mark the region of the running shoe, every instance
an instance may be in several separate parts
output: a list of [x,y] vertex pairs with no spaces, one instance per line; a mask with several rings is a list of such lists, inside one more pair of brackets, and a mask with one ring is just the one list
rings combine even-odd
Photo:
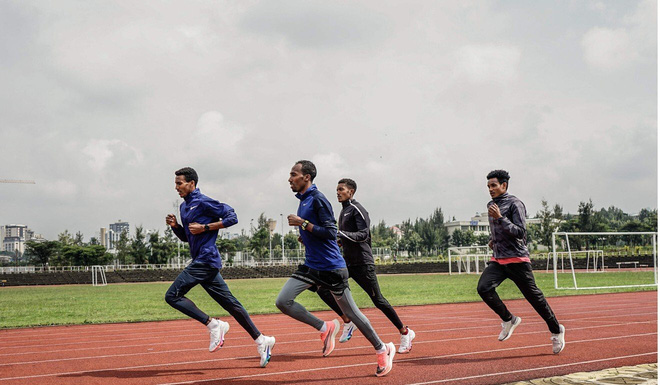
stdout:
[[376,376],[381,377],[387,375],[391,371],[393,363],[393,359],[396,353],[396,349],[393,343],[390,342],[385,345],[386,351],[382,353],[377,353],[377,358],[378,364],[376,372]]
[[560,333],[556,334],[552,334],[551,339],[553,348],[553,352],[554,354],[558,354],[564,349],[565,345],[565,330],[564,326],[560,324],[559,326],[560,328]]
[[209,330],[210,334],[210,339],[209,352],[214,352],[223,346],[226,332],[227,333],[230,327],[228,323],[217,319],[213,319],[207,326]]
[[270,336],[263,336],[264,340],[262,344],[257,344],[257,349],[261,359],[260,364],[261,367],[266,367],[271,357],[271,353],[276,341],[274,337]]
[[344,323],[344,324],[342,333],[339,339],[339,342],[342,343],[346,342],[350,340],[356,327],[355,326],[353,322],[351,321],[352,322]]
[[401,337],[400,342],[400,346],[398,350],[398,353],[403,354],[410,352],[412,348],[412,343],[415,337],[415,332],[411,329],[407,328],[408,331],[407,334],[402,334]]
[[322,352],[324,357],[330,355],[334,349],[335,345],[335,337],[338,332],[340,327],[339,322],[336,318],[334,320],[326,322],[326,331],[321,334],[321,339],[323,343],[323,348]]
[[520,317],[515,316],[509,321],[501,323],[502,329],[498,337],[499,341],[504,341],[511,337],[514,331],[521,322],[522,320]]

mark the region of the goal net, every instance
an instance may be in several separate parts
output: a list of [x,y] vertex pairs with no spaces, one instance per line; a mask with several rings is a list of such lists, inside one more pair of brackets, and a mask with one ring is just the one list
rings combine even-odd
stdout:
[[95,265],[91,267],[92,279],[92,285],[95,286],[106,286],[107,284],[106,276],[105,271],[105,266]]
[[450,247],[448,250],[449,274],[474,273],[479,274],[481,270],[486,267],[486,265],[492,254],[488,246],[467,246],[465,247]]
[[649,286],[657,286],[658,281],[657,258],[657,232],[557,232],[552,234],[552,252],[548,254],[547,269],[551,258],[556,289],[594,289],[617,288]]

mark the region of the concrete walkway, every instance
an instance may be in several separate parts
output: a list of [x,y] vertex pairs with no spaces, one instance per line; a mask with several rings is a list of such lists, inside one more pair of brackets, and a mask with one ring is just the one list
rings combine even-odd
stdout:
[[592,385],[614,385],[619,384],[650,385],[658,385],[657,363],[654,364],[645,364],[641,365],[607,369],[593,372],[580,372],[562,376],[553,377],[509,383],[505,385]]

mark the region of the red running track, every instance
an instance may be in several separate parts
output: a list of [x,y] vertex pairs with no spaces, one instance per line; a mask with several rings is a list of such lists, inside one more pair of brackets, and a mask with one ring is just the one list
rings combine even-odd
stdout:
[[[405,355],[396,355],[392,372],[384,378],[375,378],[376,355],[369,343],[358,333],[347,343],[338,345],[330,357],[322,357],[318,332],[281,314],[253,316],[254,323],[265,333],[278,338],[268,368],[260,368],[254,343],[233,319],[224,318],[232,325],[225,346],[215,353],[208,353],[208,335],[205,328],[191,320],[122,324],[113,324],[0,330],[0,385],[37,384],[195,384],[229,383],[236,384],[428,384],[433,383],[492,384],[628,365],[657,362],[657,291],[549,298],[549,302],[566,328],[567,347],[560,355],[552,355],[548,328],[525,300],[506,301],[513,313],[524,319],[510,340],[498,342],[499,320],[484,303],[468,303],[402,307],[396,308],[403,321],[416,331],[417,337],[412,351]],[[398,346],[398,332],[378,309],[367,309],[363,312],[368,316],[384,341],[392,341]],[[329,312],[317,312],[321,318],[328,319],[333,315]]]

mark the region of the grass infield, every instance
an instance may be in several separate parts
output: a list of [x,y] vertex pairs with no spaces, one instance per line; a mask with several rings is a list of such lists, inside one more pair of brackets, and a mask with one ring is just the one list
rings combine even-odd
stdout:
[[[188,318],[164,302],[164,295],[171,282],[155,282],[153,283],[115,284],[102,287],[87,285],[12,287],[0,287],[0,328],[96,323],[131,322],[182,319]],[[379,281],[383,294],[393,306],[482,301],[476,292],[479,275],[411,274],[396,275],[379,275]],[[287,278],[226,280],[233,293],[251,314],[278,313],[274,304],[276,297]],[[578,273],[579,286],[618,285],[653,282],[653,272],[610,272],[606,273]],[[535,272],[537,284],[547,297],[630,291],[656,290],[655,287],[628,288],[589,290],[555,290],[553,274]],[[199,308],[213,316],[224,316],[229,315],[198,285],[187,296],[197,304]],[[305,292],[296,299],[311,311],[328,309],[315,293]],[[506,280],[497,291],[502,299],[513,299],[524,298],[510,280]],[[367,295],[352,279],[350,285],[357,303],[360,308],[374,307]],[[566,273],[560,280],[565,283],[573,282]]]

